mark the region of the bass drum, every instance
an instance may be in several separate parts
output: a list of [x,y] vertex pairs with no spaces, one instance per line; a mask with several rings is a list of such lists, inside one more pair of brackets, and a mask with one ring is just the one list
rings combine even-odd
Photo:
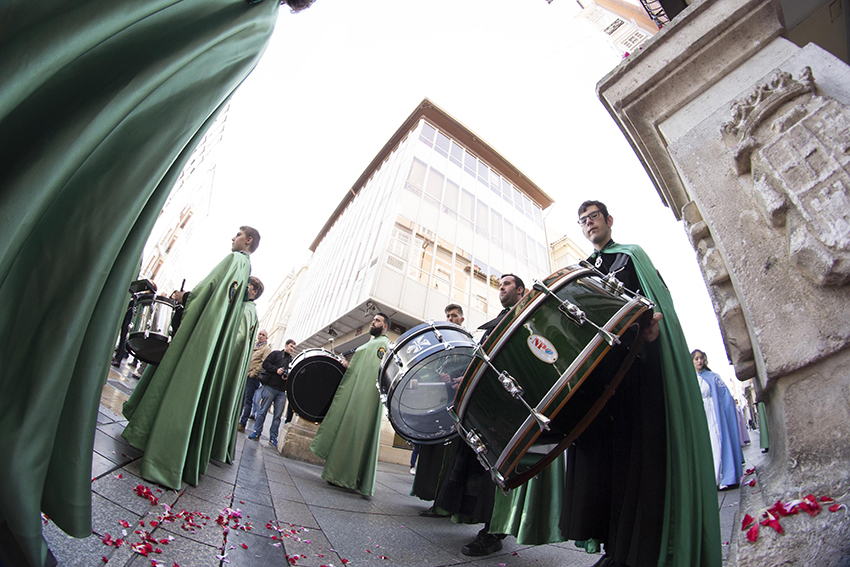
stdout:
[[160,364],[173,336],[172,319],[178,305],[176,301],[166,297],[149,295],[136,300],[133,311],[126,342],[127,349],[135,358],[150,364]]
[[453,402],[458,384],[472,359],[475,343],[467,330],[450,322],[427,322],[410,329],[390,345],[387,355],[382,360],[378,378],[378,388],[381,393],[381,400],[386,406],[390,423],[401,438],[419,444],[434,444],[444,442],[456,436],[456,429],[447,411]]
[[[640,328],[651,316],[653,304],[647,299],[622,288],[622,284],[601,274],[588,264],[584,267],[572,266],[559,271],[534,286],[491,332],[465,374],[458,391],[452,416],[462,437],[476,453],[481,464],[490,471],[495,482],[504,489],[515,488],[530,479],[567,448],[600,412],[630,366],[642,343]],[[522,458],[533,446],[552,444],[546,455],[530,468]]]
[[339,355],[323,349],[308,349],[297,355],[293,360],[289,368],[286,388],[288,400],[295,412],[306,420],[317,423],[322,421],[326,415],[346,369],[343,363],[344,359]]

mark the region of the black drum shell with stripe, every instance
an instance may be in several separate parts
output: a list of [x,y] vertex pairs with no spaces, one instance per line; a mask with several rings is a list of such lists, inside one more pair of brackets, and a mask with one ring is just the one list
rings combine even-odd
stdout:
[[287,396],[293,410],[301,417],[306,420],[317,423],[322,421],[326,415],[346,369],[341,356],[324,349],[308,349],[298,354],[293,360],[289,368],[287,380]]

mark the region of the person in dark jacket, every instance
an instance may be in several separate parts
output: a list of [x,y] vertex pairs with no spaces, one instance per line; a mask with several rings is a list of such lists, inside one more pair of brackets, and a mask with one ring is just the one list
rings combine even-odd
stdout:
[[266,415],[274,402],[274,410],[273,419],[269,433],[269,442],[272,446],[277,447],[277,440],[281,418],[286,402],[286,381],[296,342],[290,338],[286,343],[283,351],[277,350],[270,353],[263,362],[263,369],[259,377],[262,387],[260,408],[257,414],[253,432],[248,438],[252,440],[258,440],[262,432]]

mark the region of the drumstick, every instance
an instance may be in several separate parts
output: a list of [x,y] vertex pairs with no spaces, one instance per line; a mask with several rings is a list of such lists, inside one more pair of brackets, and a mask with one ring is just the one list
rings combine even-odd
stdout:
[[185,283],[186,279],[184,278],[182,281],[180,291],[183,292],[184,290]]

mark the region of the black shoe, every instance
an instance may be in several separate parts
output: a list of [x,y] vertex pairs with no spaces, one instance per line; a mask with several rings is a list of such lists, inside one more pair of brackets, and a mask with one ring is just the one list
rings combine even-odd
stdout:
[[432,507],[426,510],[422,510],[417,514],[421,517],[436,518],[440,518],[447,517],[447,514],[440,513]]
[[502,542],[500,537],[494,534],[487,533],[478,535],[475,540],[464,546],[461,551],[464,555],[471,556],[483,556],[491,554],[502,549]]

